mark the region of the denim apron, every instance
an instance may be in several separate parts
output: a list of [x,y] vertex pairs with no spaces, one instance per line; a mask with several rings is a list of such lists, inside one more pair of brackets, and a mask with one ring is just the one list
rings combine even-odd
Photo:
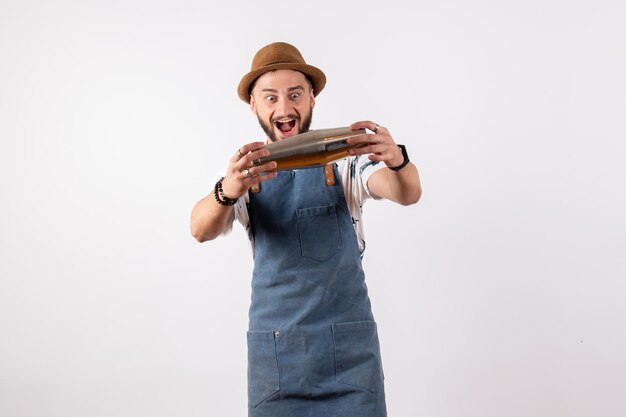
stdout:
[[[248,208],[254,242],[254,265],[248,337],[248,417],[385,417],[386,412],[382,369],[377,331],[367,292],[356,235],[341,184],[327,185],[323,167],[281,172],[275,179],[262,183],[260,193],[251,193]],[[335,178],[339,178],[337,170],[333,165]]]

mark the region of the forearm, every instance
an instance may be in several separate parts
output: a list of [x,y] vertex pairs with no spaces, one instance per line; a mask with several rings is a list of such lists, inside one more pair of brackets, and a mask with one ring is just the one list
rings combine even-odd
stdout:
[[[269,152],[263,148],[264,142],[251,142],[241,147],[231,159],[226,174],[216,185],[215,192],[220,194],[210,194],[202,199],[194,206],[191,216],[191,232],[194,238],[200,242],[214,239],[222,233],[230,224],[234,218],[233,206],[218,203],[215,197],[228,200],[236,200],[243,196],[251,187],[276,176],[276,165],[274,161],[258,166],[253,166],[253,161],[259,158],[268,156]],[[265,175],[258,175],[258,173],[265,173]]]
[[421,196],[422,190],[418,171],[415,165],[409,162],[404,168],[396,172],[386,169],[388,179],[387,183],[389,188],[389,194],[387,198],[402,205],[409,205],[417,203]]
[[202,242],[215,239],[218,236],[225,230],[231,220],[234,210],[232,206],[225,206],[218,204],[213,195],[214,194],[210,194],[198,202],[193,208],[191,216],[191,232],[193,236],[197,241]]

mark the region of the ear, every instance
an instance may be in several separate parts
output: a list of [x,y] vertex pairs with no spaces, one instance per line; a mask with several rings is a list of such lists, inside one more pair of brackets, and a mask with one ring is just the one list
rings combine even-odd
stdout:
[[250,97],[250,107],[253,113],[256,113],[256,103],[254,98],[251,94]]
[[310,94],[310,102],[311,108],[314,108],[315,104],[315,98],[314,91],[315,90],[311,89]]

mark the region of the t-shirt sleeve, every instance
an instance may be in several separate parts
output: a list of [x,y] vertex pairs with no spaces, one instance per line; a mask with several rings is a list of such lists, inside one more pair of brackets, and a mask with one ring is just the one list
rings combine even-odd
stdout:
[[368,181],[371,175],[381,169],[385,168],[386,166],[385,164],[377,161],[370,161],[369,159],[363,158],[367,160],[361,167],[361,181],[366,192],[367,192],[368,196],[374,198],[370,192],[368,184]]
[[370,192],[368,185],[369,178],[372,174],[386,166],[384,163],[369,160],[368,155],[359,155],[348,160],[349,177],[352,183],[352,194],[361,206],[368,199],[373,197]]

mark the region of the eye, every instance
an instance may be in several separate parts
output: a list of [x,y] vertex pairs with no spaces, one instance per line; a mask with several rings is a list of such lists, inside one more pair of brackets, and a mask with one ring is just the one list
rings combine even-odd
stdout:
[[274,102],[276,100],[276,96],[271,95],[267,95],[269,96],[266,96],[266,100],[272,102]]
[[294,100],[300,97],[300,93],[292,93],[291,95],[291,99],[295,99]]

